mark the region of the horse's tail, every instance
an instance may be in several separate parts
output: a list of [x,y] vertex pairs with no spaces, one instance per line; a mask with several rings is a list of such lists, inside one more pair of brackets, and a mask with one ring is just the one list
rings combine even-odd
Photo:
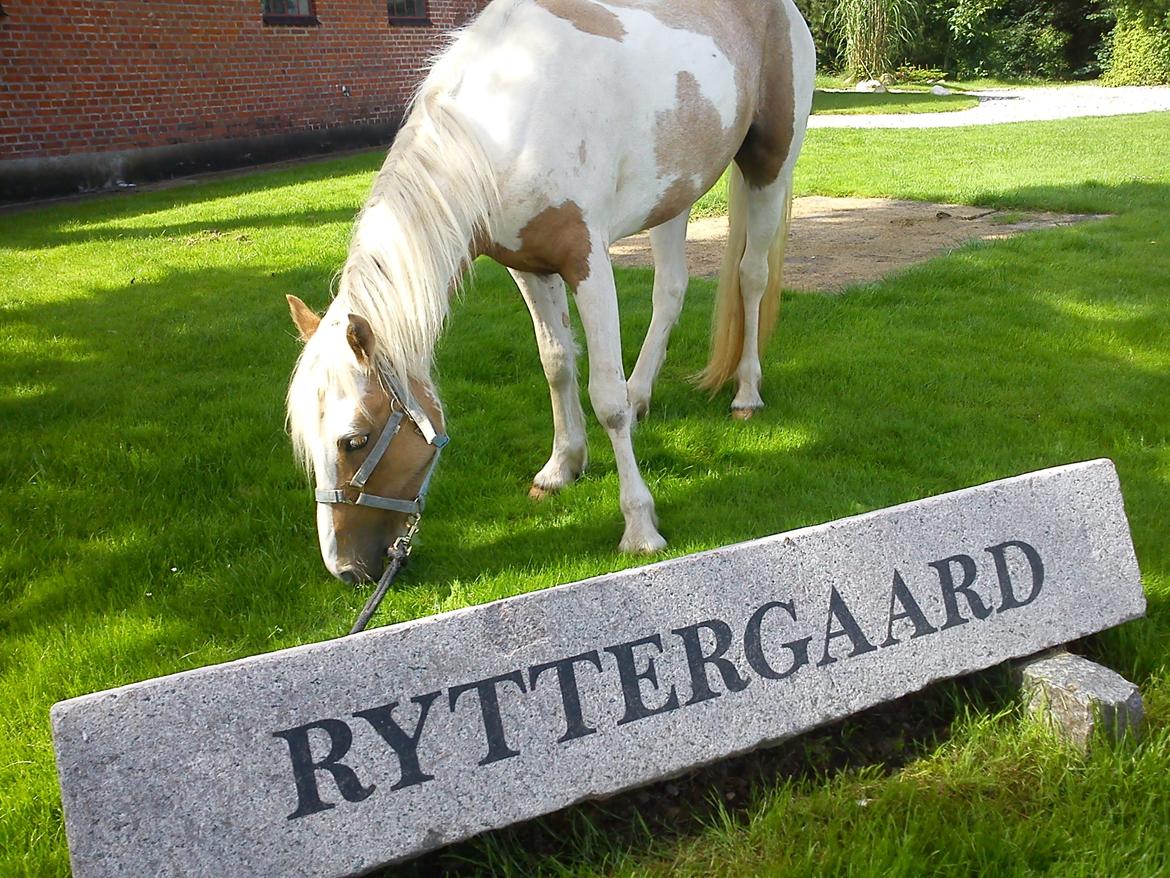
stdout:
[[[740,264],[745,254],[747,237],[747,202],[746,183],[738,166],[733,163],[729,171],[729,234],[720,272],[712,322],[709,363],[694,379],[697,386],[714,393],[735,374],[743,353],[744,329],[744,309],[740,279]],[[783,219],[769,249],[767,286],[760,305],[759,326],[759,351],[762,355],[773,332],[779,315],[783,261],[791,217],[792,197],[791,176],[786,185]]]

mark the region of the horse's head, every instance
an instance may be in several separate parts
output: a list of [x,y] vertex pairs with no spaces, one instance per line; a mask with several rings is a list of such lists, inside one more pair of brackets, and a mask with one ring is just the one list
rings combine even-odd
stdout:
[[339,298],[321,318],[296,297],[288,296],[290,311],[305,346],[294,372],[288,395],[288,419],[294,447],[316,483],[318,536],[324,564],[335,577],[350,583],[379,578],[385,565],[388,550],[418,515],[438,450],[444,443],[442,412],[429,385],[414,379],[404,388],[385,366],[386,358],[379,356],[379,341],[367,319],[348,312]]

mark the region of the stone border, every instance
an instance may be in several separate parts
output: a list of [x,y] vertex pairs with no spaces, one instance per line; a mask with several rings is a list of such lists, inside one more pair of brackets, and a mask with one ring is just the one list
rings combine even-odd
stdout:
[[325,154],[346,149],[389,145],[398,129],[398,121],[390,124],[337,126],[283,134],[198,142],[120,151],[86,153],[63,156],[0,160],[0,205],[55,197],[117,190],[126,183],[137,184],[175,177],[262,164],[302,156]]
[[1094,461],[1035,473],[837,521],[333,640],[138,683],[56,704],[51,715],[73,869],[77,878],[134,875],[356,875],[489,830],[671,776],[802,733],[922,688],[1094,633],[1144,614],[1145,601],[1115,472],[1110,461]]

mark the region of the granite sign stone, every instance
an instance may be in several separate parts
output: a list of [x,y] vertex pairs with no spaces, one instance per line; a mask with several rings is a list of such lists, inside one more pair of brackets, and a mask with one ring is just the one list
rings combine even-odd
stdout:
[[51,713],[69,844],[75,876],[178,875],[254,876],[358,874],[488,830],[638,785],[788,737],[951,677],[1037,652],[1143,615],[1145,602],[1114,468],[1107,460],[1039,472],[872,513],[350,636],[161,678],[62,702]]

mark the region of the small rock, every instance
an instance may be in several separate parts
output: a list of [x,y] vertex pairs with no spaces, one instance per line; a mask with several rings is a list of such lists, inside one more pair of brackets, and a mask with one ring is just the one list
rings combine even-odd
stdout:
[[857,83],[854,89],[856,92],[869,93],[887,93],[887,88],[883,83],[876,79],[869,79]]
[[1046,653],[1023,662],[1017,668],[1029,712],[1051,724],[1058,735],[1083,752],[1087,752],[1100,729],[1116,741],[1128,734],[1139,735],[1144,718],[1143,701],[1138,687],[1108,668],[1067,652],[1058,651]]
[[953,91],[941,85],[936,84],[931,89],[931,94],[937,96],[945,96],[952,95]]

